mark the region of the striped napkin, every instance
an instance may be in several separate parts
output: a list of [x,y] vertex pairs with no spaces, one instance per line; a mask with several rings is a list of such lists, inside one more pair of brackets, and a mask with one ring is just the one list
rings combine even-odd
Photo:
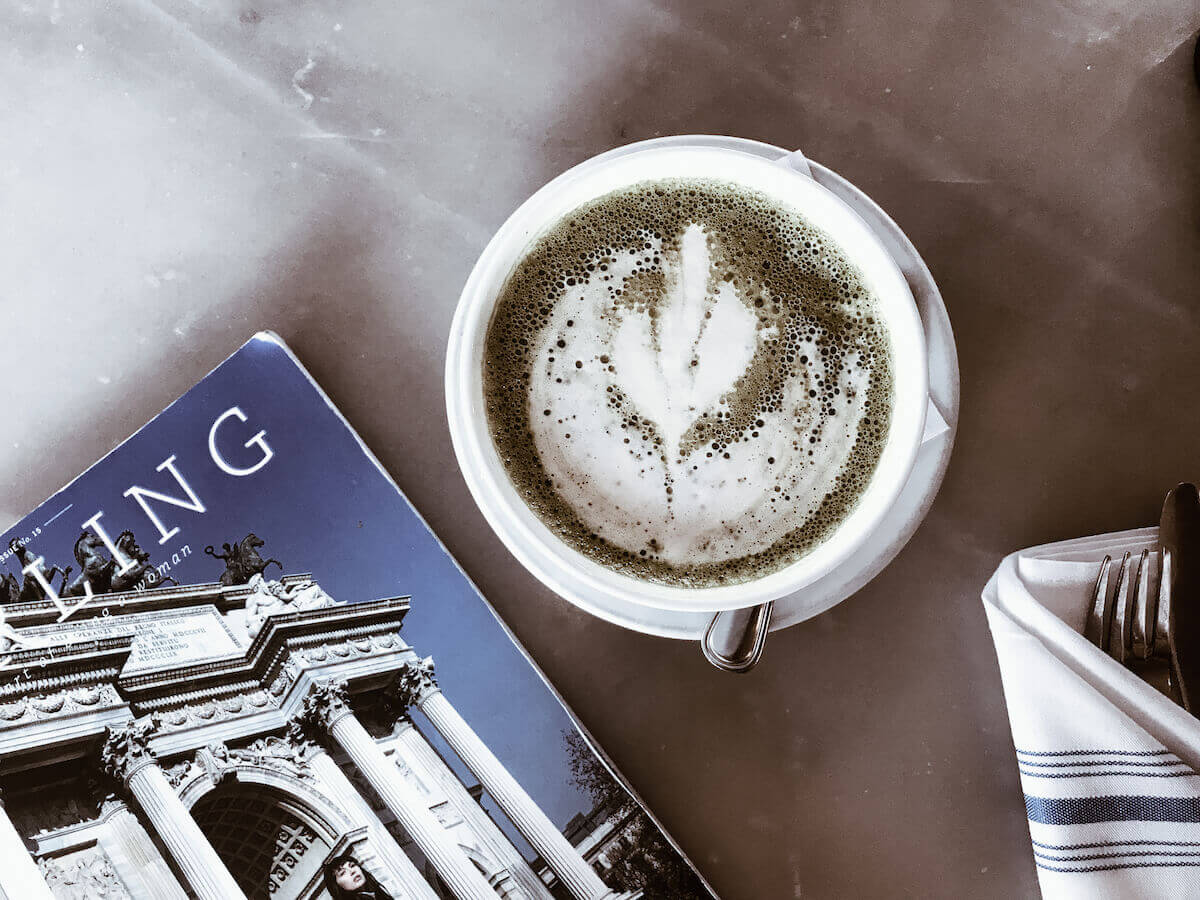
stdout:
[[1030,548],[1007,557],[984,589],[983,598],[998,656],[1041,890],[1045,898],[1200,898],[1200,722],[1082,637],[1091,593],[1103,556],[1157,548],[1157,528],[1147,528]]

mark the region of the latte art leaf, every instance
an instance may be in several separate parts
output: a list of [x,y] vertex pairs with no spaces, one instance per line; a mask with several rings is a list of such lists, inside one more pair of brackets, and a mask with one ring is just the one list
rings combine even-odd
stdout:
[[685,229],[677,252],[664,254],[664,294],[654,316],[645,306],[623,310],[613,344],[616,383],[637,409],[656,425],[664,441],[667,458],[677,458],[681,438],[700,415],[711,408],[745,373],[762,339],[776,335],[773,327],[759,331],[757,321],[729,282],[719,280],[712,292],[708,239],[702,227],[694,224]]
[[484,380],[489,430],[506,470],[523,499],[554,533],[593,560],[627,574],[668,584],[702,587],[744,581],[780,568],[805,555],[849,514],[874,470],[890,424],[892,383],[889,336],[857,271],[824,234],[762,195],[717,182],[672,178],[612,193],[574,211],[534,244],[509,278],[498,299],[485,341]]

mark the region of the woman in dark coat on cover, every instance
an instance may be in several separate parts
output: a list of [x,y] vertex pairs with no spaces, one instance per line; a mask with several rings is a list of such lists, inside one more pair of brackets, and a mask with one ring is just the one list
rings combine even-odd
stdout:
[[327,891],[334,900],[394,900],[391,894],[386,891],[370,873],[364,871],[354,857],[348,854],[342,854],[326,863],[324,867],[324,881]]

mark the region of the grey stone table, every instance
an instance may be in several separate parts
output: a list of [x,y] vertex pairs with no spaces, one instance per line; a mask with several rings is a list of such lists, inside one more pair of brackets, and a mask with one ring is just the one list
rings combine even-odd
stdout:
[[[1002,555],[1023,545],[1153,522],[1165,487],[1200,474],[1197,200],[1200,189],[1200,97],[1189,75],[1198,8],[1170,0],[1027,4],[931,1],[740,4],[651,0],[423,4],[276,0],[24,0],[0,9],[0,385],[0,521],[11,523],[187,388],[258,328],[276,329],[289,341],[724,898],[1029,896],[1037,890],[997,668],[977,594]],[[745,679],[710,671],[695,647],[636,635],[590,618],[548,594],[510,558],[474,509],[450,452],[441,385],[445,337],[459,289],[476,255],[511,208],[558,171],[611,146],[660,134],[722,132],[800,148],[860,184],[904,226],[939,281],[956,331],[963,379],[958,450],[938,501],[912,543],[876,581],[831,612],[772,637],[763,666]]]

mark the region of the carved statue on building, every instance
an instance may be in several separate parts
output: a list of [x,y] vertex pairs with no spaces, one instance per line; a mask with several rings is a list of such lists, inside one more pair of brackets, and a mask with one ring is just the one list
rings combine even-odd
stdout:
[[140,548],[132,531],[126,530],[119,535],[116,541],[116,546],[123,556],[134,563],[133,567],[124,573],[117,571],[113,573],[109,590],[116,592],[132,589],[144,579],[150,584],[164,584],[168,582],[178,585],[178,581],[167,575],[161,575],[150,561],[150,554]]
[[220,783],[226,775],[226,771],[232,763],[230,752],[224,743],[219,741],[214,741],[197,751],[195,761],[205,772],[214,783]]
[[10,604],[18,602],[20,598],[21,588],[20,582],[10,573],[4,573],[0,578],[0,604]]
[[[46,595],[38,581],[32,574],[26,574],[17,599],[21,602],[32,602],[46,599]],[[22,571],[34,563],[36,558],[30,550],[20,542],[19,538],[13,538],[9,544],[9,548],[17,559]],[[62,574],[62,581],[60,587],[60,594],[73,567],[63,569],[55,565],[48,570],[41,564],[39,568],[45,579],[49,585],[56,574]]]
[[308,741],[294,742],[289,739],[275,736],[268,736],[255,740],[245,747],[231,750],[230,755],[235,762],[279,769],[296,777],[305,777],[307,773],[307,753],[310,745]]
[[102,539],[93,532],[83,531],[74,544],[74,556],[81,569],[80,575],[69,584],[65,584],[59,596],[68,597],[85,597],[89,587],[93,595],[131,590],[145,579],[146,583],[170,582],[177,585],[177,581],[169,576],[160,576],[153,564],[149,562],[150,554],[141,550],[132,531],[126,529],[120,533],[115,543],[123,558],[132,562],[134,566],[123,573],[119,570],[116,560],[106,553]]
[[222,544],[224,553],[217,553],[212,545],[206,546],[203,552],[225,562],[226,568],[218,582],[225,586],[249,583],[255,575],[262,575],[270,564],[276,564],[282,572],[282,564],[276,559],[263,559],[257,550],[266,543],[252,531],[236,545]]
[[244,747],[231,748],[219,741],[211,742],[196,752],[194,759],[179,763],[167,772],[175,787],[199,772],[204,774],[215,784],[231,776],[235,767],[241,765],[249,765],[274,769],[293,778],[308,778],[307,757],[309,743],[306,739],[295,743],[289,738],[267,736],[255,740]]
[[108,592],[115,564],[103,551],[103,541],[94,532],[84,531],[78,537],[74,546],[74,556],[81,569],[80,574],[69,584],[65,584],[59,595],[66,597],[76,597],[85,596],[89,585],[93,594]]
[[62,859],[47,858],[39,860],[39,867],[54,897],[60,900],[94,900],[99,897],[108,900],[131,900],[131,895],[123,884],[107,854],[99,847],[93,847],[73,853]]
[[246,602],[246,623],[249,636],[253,639],[260,631],[268,616],[333,605],[337,602],[314,581],[286,586],[280,582],[267,580],[260,574],[255,574],[249,581],[251,591]]

